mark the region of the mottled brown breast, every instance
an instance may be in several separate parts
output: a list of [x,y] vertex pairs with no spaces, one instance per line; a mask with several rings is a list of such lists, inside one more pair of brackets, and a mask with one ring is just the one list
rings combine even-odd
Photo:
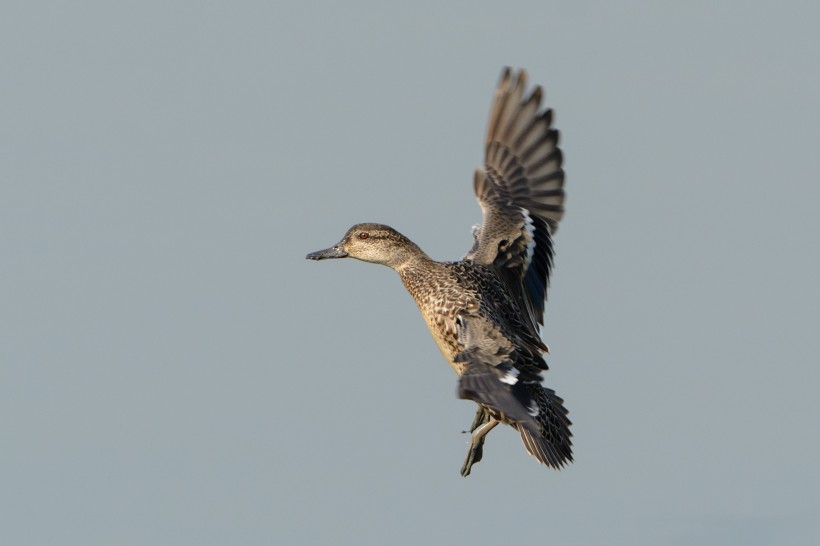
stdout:
[[420,267],[411,266],[399,271],[403,283],[414,299],[438,347],[450,366],[460,375],[464,364],[454,362],[455,355],[464,348],[459,344],[456,317],[461,313],[475,313],[478,309],[479,303],[474,294],[458,281],[452,270],[452,264],[445,263],[429,262]]

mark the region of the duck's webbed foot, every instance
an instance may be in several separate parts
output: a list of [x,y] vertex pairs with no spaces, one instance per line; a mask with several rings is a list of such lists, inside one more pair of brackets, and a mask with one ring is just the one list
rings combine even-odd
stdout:
[[483,447],[486,434],[496,426],[500,422],[491,418],[488,410],[482,406],[479,406],[470,430],[472,434],[471,442],[467,456],[461,470],[461,474],[464,478],[470,474],[471,467],[482,459],[483,453]]

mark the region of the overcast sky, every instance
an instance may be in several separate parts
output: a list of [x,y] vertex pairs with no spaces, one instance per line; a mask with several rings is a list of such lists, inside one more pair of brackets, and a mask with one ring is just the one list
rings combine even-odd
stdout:
[[[820,535],[820,373],[817,366],[820,98],[820,4],[808,2],[158,2],[6,2],[0,6],[0,508],[0,543],[11,545],[417,545],[421,544],[692,545],[815,545]],[[459,260],[472,244],[470,229],[481,217],[471,189],[492,95],[503,65],[527,68],[532,82],[542,84],[561,133],[567,176],[567,213],[556,238],[557,259],[542,336],[552,349],[546,383],[564,397],[573,422],[576,462],[559,473],[535,463],[508,426],[489,434],[483,460],[466,480],[459,475],[475,405],[455,398],[456,380],[394,272],[355,261],[307,262],[304,254],[334,244],[352,223],[389,223],[439,260]]]

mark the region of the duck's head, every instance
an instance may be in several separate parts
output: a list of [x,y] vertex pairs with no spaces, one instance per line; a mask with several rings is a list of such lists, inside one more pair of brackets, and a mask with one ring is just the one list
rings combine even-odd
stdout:
[[306,259],[317,260],[343,258],[349,257],[372,263],[382,264],[396,269],[414,259],[427,257],[413,242],[389,226],[371,223],[353,225],[346,233],[340,242],[329,248],[308,254]]

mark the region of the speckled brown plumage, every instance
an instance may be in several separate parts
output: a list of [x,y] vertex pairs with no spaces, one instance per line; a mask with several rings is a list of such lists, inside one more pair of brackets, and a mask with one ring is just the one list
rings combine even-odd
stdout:
[[541,384],[543,372],[549,368],[541,355],[549,350],[540,337],[539,326],[543,324],[544,301],[553,259],[552,237],[563,214],[564,199],[562,157],[550,110],[540,111],[542,92],[540,86],[525,97],[526,75],[504,69],[488,123],[484,166],[476,170],[474,188],[483,212],[483,223],[474,228],[474,244],[464,259],[457,262],[434,262],[414,243],[391,227],[380,224],[358,224],[350,228],[337,246],[307,255],[312,260],[349,257],[394,268],[417,304],[443,356],[459,376],[458,396],[475,401],[480,406],[472,426],[471,447],[461,473],[466,476],[481,458],[486,434],[500,422],[519,430],[526,450],[541,462],[557,469],[572,460],[570,424],[561,398]]
[[[399,274],[405,286],[416,302],[434,338],[448,363],[461,377],[459,395],[463,398],[473,399],[485,407],[491,417],[519,430],[527,450],[544,464],[557,468],[572,460],[569,421],[561,398],[541,385],[541,372],[549,368],[540,354],[548,348],[523,320],[520,309],[494,268],[479,265],[469,260],[439,263],[422,259],[399,270]],[[518,372],[516,383],[498,389],[499,377],[504,377],[512,368]],[[479,331],[480,337],[474,341],[469,334],[470,329]],[[474,383],[484,374],[486,382]],[[537,412],[527,411],[535,405]],[[499,399],[501,393],[508,395]]]

